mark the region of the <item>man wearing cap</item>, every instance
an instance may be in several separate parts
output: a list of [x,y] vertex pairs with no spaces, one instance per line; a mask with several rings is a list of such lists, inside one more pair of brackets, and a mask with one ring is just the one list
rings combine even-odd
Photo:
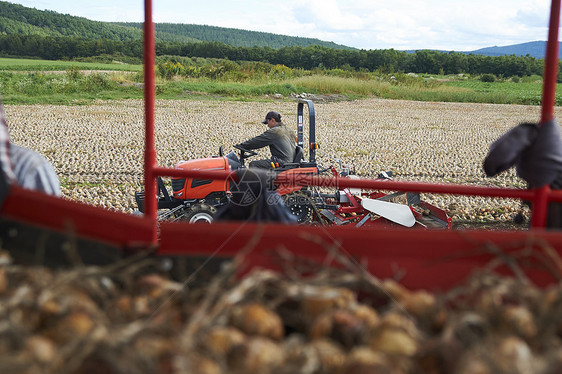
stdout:
[[267,113],[265,120],[261,123],[267,124],[269,128],[264,133],[237,145],[240,147],[249,150],[257,149],[269,146],[271,154],[271,159],[256,160],[249,163],[249,167],[270,168],[281,166],[286,163],[293,162],[296,150],[296,138],[294,133],[281,122],[281,115],[277,112],[271,111]]

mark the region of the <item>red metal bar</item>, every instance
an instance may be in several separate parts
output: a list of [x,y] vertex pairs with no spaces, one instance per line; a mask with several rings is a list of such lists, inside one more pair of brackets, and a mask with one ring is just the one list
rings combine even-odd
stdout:
[[[280,262],[277,252],[322,263],[333,255],[330,248],[335,245],[350,261],[363,264],[372,275],[381,279],[394,277],[402,273],[401,284],[411,289],[446,290],[457,285],[473,272],[490,264],[499,255],[527,256],[520,264],[535,284],[543,286],[558,281],[544,267],[553,265],[548,253],[549,248],[562,248],[562,235],[544,230],[540,232],[479,230],[438,230],[362,228],[353,228],[341,226],[329,226],[240,223],[221,223],[206,225],[163,222],[160,227],[162,236],[157,254],[162,255],[232,257],[238,254],[242,248],[253,249],[244,258],[245,272],[254,267],[280,269]],[[501,273],[511,274],[507,265],[495,270]],[[332,260],[329,265],[336,265],[337,260]],[[253,241],[253,246],[248,248]]]
[[[559,50],[558,35],[560,16],[560,0],[552,0],[551,7],[548,38],[546,51],[543,82],[543,89],[541,119],[541,123],[554,119],[554,110],[558,71]],[[549,187],[545,186],[536,195],[532,205],[531,228],[544,228],[546,225],[548,206]]]
[[[279,176],[276,181],[281,183],[305,186],[316,186],[340,188],[355,188],[389,190],[407,191],[429,193],[438,193],[458,195],[468,195],[492,197],[514,198],[528,200],[533,200],[537,190],[515,189],[481,186],[412,182],[366,179],[355,179],[340,177],[331,177],[299,175],[296,179]],[[153,170],[155,175],[177,177],[189,177],[203,179],[224,179],[233,178],[236,172],[221,171],[175,169],[157,167]],[[553,191],[548,195],[556,198],[558,200],[562,201],[562,191],[558,192]]]
[[542,103],[541,122],[550,121],[554,116],[554,110],[556,89],[558,73],[559,50],[558,35],[560,15],[560,10],[561,0],[552,0],[550,18],[548,38],[545,59],[543,82],[543,96]]
[[152,20],[152,0],[145,0],[144,44],[144,72],[145,126],[144,180],[145,188],[145,215],[152,220],[153,224],[152,233],[152,242],[157,243],[157,227],[156,220],[157,216],[156,187],[156,180],[153,170],[156,165],[156,155],[154,137],[155,77],[154,67],[155,65],[155,37],[154,26]]
[[542,228],[546,228],[548,207],[549,194],[551,190],[549,186],[547,185],[537,190],[533,203],[531,221],[531,227],[536,228]]
[[6,218],[59,232],[86,238],[124,248],[145,247],[149,244],[151,239],[150,230],[152,223],[148,218],[112,211],[104,208],[85,204],[56,197],[39,192],[26,189],[13,185],[0,210],[0,216]]

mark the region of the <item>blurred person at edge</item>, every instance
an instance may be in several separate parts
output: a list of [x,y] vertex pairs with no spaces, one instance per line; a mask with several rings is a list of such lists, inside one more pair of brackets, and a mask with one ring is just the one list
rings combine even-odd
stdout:
[[60,182],[55,170],[45,157],[38,153],[30,149],[11,143],[3,105],[0,99],[0,204],[2,203],[9,192],[10,185],[14,184],[27,189],[32,189],[56,196],[60,196]]

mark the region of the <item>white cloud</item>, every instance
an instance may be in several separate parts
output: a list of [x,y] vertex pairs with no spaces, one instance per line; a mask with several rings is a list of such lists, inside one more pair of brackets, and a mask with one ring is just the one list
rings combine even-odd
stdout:
[[310,0],[305,2],[299,3],[293,8],[294,16],[296,20],[303,24],[312,24],[318,30],[322,32],[352,32],[361,30],[365,27],[363,18],[360,15],[350,12],[336,0]]
[[[536,22],[539,26],[531,29],[521,22],[519,10],[524,9],[528,2],[522,1],[491,1],[478,0],[453,2],[437,0],[429,0],[414,2],[403,0],[397,0],[391,3],[374,1],[370,12],[364,13],[367,27],[364,34],[371,36],[372,44],[368,45],[369,40],[365,38],[360,42],[367,44],[365,48],[382,48],[413,49],[426,48],[450,50],[469,50],[494,45],[503,45],[547,38],[544,25],[540,28],[540,16]],[[537,2],[534,3],[534,15],[541,15],[541,9],[537,10]],[[547,18],[548,8],[543,5],[542,11]]]
[[[153,0],[154,22],[195,23],[305,37],[310,37],[364,49],[420,49],[424,48],[462,51],[497,45],[505,45],[537,40],[546,40],[550,0],[392,0],[282,0],[215,0],[211,1],[189,0],[180,1],[164,0]],[[73,0],[10,0],[27,6],[67,13],[101,21],[143,21],[144,2],[137,0],[122,0],[118,1],[100,0],[84,3]]]

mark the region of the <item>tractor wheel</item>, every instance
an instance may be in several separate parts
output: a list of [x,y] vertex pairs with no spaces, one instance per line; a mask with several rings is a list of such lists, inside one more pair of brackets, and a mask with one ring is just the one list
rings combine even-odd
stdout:
[[188,221],[190,223],[209,223],[213,222],[215,214],[217,210],[214,206],[206,204],[197,204],[185,210],[182,220]]
[[298,223],[312,223],[314,220],[314,210],[310,200],[307,195],[300,193],[296,192],[281,196],[285,204],[293,215],[296,216]]

